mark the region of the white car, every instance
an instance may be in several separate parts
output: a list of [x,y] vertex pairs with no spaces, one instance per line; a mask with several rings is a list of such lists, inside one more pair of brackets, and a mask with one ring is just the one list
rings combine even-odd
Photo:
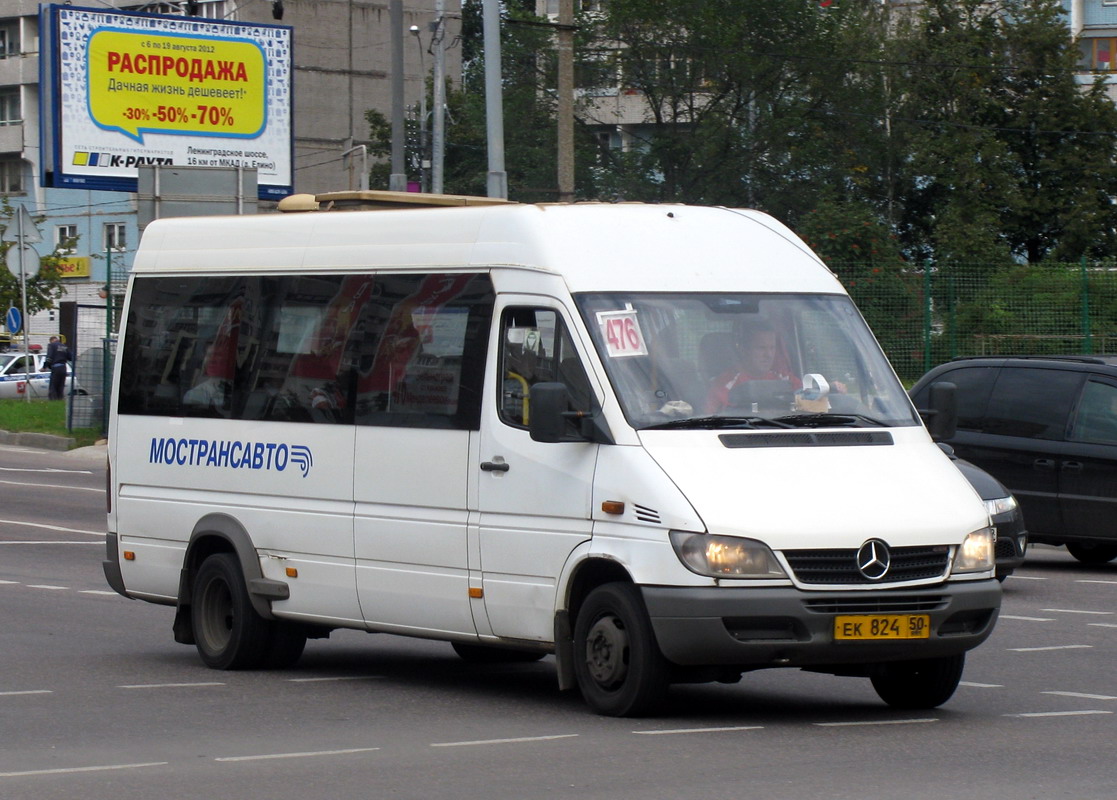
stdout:
[[[46,357],[42,354],[34,353],[29,355],[17,352],[0,353],[0,399],[15,398],[22,398],[29,392],[32,398],[48,398],[50,372],[41,370]],[[66,391],[70,391],[72,380],[72,365],[67,366],[68,381]],[[28,358],[31,362],[31,371],[27,370]]]

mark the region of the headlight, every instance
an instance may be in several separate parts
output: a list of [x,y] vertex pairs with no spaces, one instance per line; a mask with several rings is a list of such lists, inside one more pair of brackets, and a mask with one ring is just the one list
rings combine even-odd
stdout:
[[984,502],[988,512],[991,517],[1010,512],[1017,508],[1017,502],[1013,495],[995,499],[985,500]]
[[771,550],[761,542],[744,538],[677,531],[670,531],[670,540],[678,557],[687,568],[700,575],[719,578],[786,579],[786,574],[776,560]]
[[995,549],[996,533],[995,528],[986,528],[969,534],[958,549],[956,554],[952,571],[953,574],[987,571],[993,568],[995,563]]

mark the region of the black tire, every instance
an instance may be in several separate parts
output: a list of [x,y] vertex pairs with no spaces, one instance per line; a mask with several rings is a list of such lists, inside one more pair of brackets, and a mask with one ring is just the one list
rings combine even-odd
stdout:
[[929,709],[938,707],[950,699],[958,685],[965,665],[965,654],[914,661],[895,662],[884,665],[882,672],[872,677],[872,684],[881,699],[890,706],[905,709]]
[[261,666],[267,654],[273,631],[267,620],[263,619],[253,609],[237,558],[230,553],[217,553],[206,558],[199,569],[193,584],[191,614],[196,647],[203,662],[211,668],[225,670],[248,669]]
[[274,621],[269,623],[271,630],[267,648],[262,662],[263,666],[269,669],[285,669],[295,665],[303,653],[307,640],[305,629],[301,626],[293,623],[282,621]]
[[637,716],[650,712],[662,702],[669,685],[670,670],[657,645],[651,625],[638,590],[630,583],[609,583],[594,589],[586,598],[578,612],[574,632],[574,670],[580,690],[587,704],[597,713],[608,716]]
[[537,651],[488,646],[457,642],[452,642],[451,645],[457,655],[465,661],[472,663],[486,664],[505,663],[531,663],[542,659],[547,653]]
[[1085,542],[1067,543],[1066,548],[1072,556],[1082,563],[1093,565],[1105,564],[1117,558],[1117,544]]

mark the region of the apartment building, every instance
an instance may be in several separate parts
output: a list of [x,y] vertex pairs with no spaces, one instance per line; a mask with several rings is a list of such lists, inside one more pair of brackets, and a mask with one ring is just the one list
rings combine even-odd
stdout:
[[1078,80],[1085,84],[1092,83],[1098,73],[1106,73],[1109,95],[1117,103],[1117,0],[1061,0],[1072,36],[1078,41],[1081,71]]

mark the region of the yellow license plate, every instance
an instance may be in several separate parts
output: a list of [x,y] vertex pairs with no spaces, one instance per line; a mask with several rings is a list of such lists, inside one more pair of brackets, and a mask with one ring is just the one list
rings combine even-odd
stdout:
[[927,639],[930,634],[930,624],[929,615],[845,615],[834,617],[834,640],[880,640],[903,639]]

